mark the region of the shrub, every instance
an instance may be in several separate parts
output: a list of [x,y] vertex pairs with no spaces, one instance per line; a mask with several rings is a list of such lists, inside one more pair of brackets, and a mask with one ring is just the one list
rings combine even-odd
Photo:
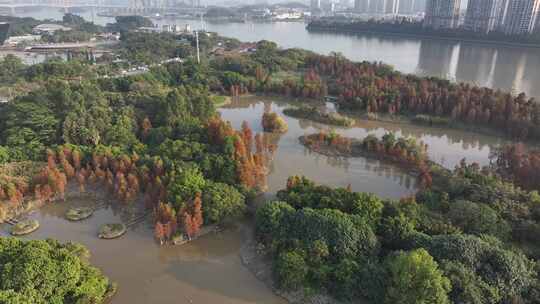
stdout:
[[276,260],[274,268],[274,274],[279,287],[286,290],[295,290],[303,286],[309,269],[307,265],[302,252],[296,250],[294,251],[289,251],[279,254]]
[[226,184],[220,183],[208,182],[203,191],[203,214],[205,223],[220,223],[228,219],[233,219],[242,216],[245,210],[245,197],[235,188]]
[[454,225],[461,228],[464,232],[477,235],[487,233],[504,239],[508,236],[511,229],[507,222],[499,217],[495,210],[484,204],[479,204],[468,201],[461,200],[452,203],[450,206],[450,210],[448,215]]
[[451,283],[443,274],[436,263],[426,250],[422,249],[418,249],[410,252],[401,252],[395,255],[389,256],[387,261],[388,273],[387,290],[384,302],[390,304],[398,303],[407,304],[415,304],[419,303],[432,304],[444,304],[449,303],[448,294],[451,289]]
[[102,303],[108,291],[109,281],[100,271],[90,265],[78,255],[81,251],[80,246],[74,246],[70,244],[61,244],[53,240],[41,240],[23,241],[13,238],[0,238],[0,261],[2,272],[0,279],[0,303],[34,303],[38,304],[55,303]]

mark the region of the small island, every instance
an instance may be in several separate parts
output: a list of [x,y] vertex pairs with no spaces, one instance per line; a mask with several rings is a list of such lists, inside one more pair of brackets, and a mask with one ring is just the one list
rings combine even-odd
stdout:
[[79,221],[88,218],[92,215],[94,211],[92,208],[88,207],[73,207],[68,210],[65,215],[66,219],[70,220],[71,221]]
[[112,223],[110,224],[106,224],[100,227],[98,234],[98,237],[104,239],[112,239],[117,238],[121,236],[126,233],[127,229],[127,228],[124,224],[120,223]]
[[347,127],[350,127],[354,125],[354,120],[350,118],[346,117],[335,112],[328,113],[320,110],[315,107],[309,106],[303,106],[296,108],[287,108],[283,110],[283,113],[287,115],[292,117],[306,119],[325,124]]
[[262,121],[263,130],[266,132],[277,133],[283,133],[287,132],[288,128],[288,126],[285,120],[280,116],[276,113],[272,112],[268,112],[263,114]]
[[14,236],[20,236],[29,234],[35,231],[39,228],[40,225],[38,221],[33,219],[28,219],[30,220],[24,220],[19,222],[13,226],[11,230],[11,234]]
[[348,138],[332,132],[329,133],[323,132],[312,134],[299,137],[301,143],[312,151],[325,155],[333,157],[368,157],[382,160],[389,161],[406,170],[411,174],[417,177],[420,185],[423,188],[431,186],[432,182],[431,171],[431,162],[428,157],[427,152],[427,146],[421,142],[417,143],[414,138],[396,137],[395,133],[387,133],[380,139],[373,135],[369,135],[363,139]]

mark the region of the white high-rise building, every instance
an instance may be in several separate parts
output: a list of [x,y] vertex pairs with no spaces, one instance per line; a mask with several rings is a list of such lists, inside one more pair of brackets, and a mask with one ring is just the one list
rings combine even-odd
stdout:
[[514,35],[527,34],[533,32],[537,21],[540,9],[540,0],[508,0],[503,22],[500,29],[505,33]]
[[360,13],[381,14],[397,14],[399,10],[400,2],[401,0],[355,0],[355,10]]
[[399,3],[399,8],[398,10],[400,14],[416,14],[425,12],[426,4],[426,0],[400,0]]
[[459,22],[460,0],[428,0],[426,6],[425,17],[424,22],[424,26],[435,29],[447,29],[456,28]]
[[426,0],[412,0],[413,13],[425,12],[426,8]]
[[464,28],[471,31],[487,33],[492,31],[499,26],[499,19],[501,15],[501,12],[504,8],[505,0],[471,0],[468,4],[465,19]]
[[540,34],[540,10],[539,10],[536,16],[536,24],[533,30],[535,32],[539,32]]
[[421,0],[400,0],[399,3],[399,9],[398,9],[400,14],[415,14],[424,11],[425,7],[422,7],[420,10],[419,8]]
[[398,14],[399,10],[399,6],[400,0],[384,0],[383,3],[384,7],[383,8],[383,13],[388,14],[394,14],[394,15]]
[[356,11],[360,13],[367,13],[369,9],[370,0],[355,0],[354,6],[355,10]]
[[319,11],[321,8],[321,0],[311,0],[310,5],[311,3],[310,8],[312,12],[317,11]]
[[379,3],[383,0],[370,0],[369,3],[368,9],[368,13],[380,13],[380,5]]

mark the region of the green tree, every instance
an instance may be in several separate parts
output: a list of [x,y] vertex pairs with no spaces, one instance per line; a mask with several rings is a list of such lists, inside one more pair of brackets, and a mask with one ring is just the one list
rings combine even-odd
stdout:
[[180,208],[188,200],[194,197],[197,192],[202,193],[206,183],[206,181],[199,169],[195,166],[183,166],[177,163],[174,167],[176,169],[169,170],[168,175],[169,181],[167,188],[168,201],[174,204],[175,207]]
[[67,24],[74,25],[80,25],[86,22],[84,18],[74,14],[68,13],[66,15],[65,13],[62,19],[62,22]]
[[36,302],[33,299],[19,293],[11,289],[9,290],[0,290],[0,303],[7,304],[32,304]]
[[0,59],[0,83],[5,85],[14,83],[21,79],[23,75],[25,68],[26,68],[24,64],[21,59],[14,55],[8,54],[2,59]]
[[76,246],[64,245],[52,240],[42,241],[24,241],[13,238],[0,238],[0,263],[2,267],[2,272],[0,276],[0,303],[25,303],[46,304],[79,303],[86,301],[85,303],[101,303],[107,293],[109,282],[97,269],[91,266],[78,255],[79,251]]
[[109,30],[114,31],[121,32],[125,32],[136,29],[140,27],[152,27],[153,23],[150,19],[140,16],[117,16],[115,19],[116,23],[108,25]]
[[247,79],[243,76],[240,74],[236,72],[227,71],[222,74],[221,79],[222,82],[225,87],[228,88],[234,85],[246,85],[247,83]]
[[9,150],[7,147],[1,146],[0,147],[0,164],[7,163],[9,160],[10,159]]
[[263,65],[265,69],[271,72],[275,72],[279,70],[280,64],[280,56],[279,56],[277,44],[273,42],[265,40],[257,42],[257,48],[256,52],[252,56],[252,58]]
[[194,161],[202,157],[206,152],[207,146],[198,142],[191,141],[177,140],[172,140],[168,138],[162,143],[161,143],[157,149],[157,152],[162,158],[172,160]]
[[279,287],[286,290],[296,290],[303,286],[304,286],[309,269],[302,252],[298,250],[293,251],[282,252],[277,258],[275,263],[274,274]]
[[245,197],[235,188],[226,184],[220,183],[208,182],[203,191],[203,214],[205,223],[219,223],[228,220],[237,218],[243,215],[246,208],[245,201]]
[[450,206],[449,217],[454,225],[462,229],[466,233],[478,235],[483,234],[490,234],[498,237],[504,239],[508,236],[511,229],[507,222],[501,218],[499,216],[495,210],[484,204],[478,204],[473,202],[460,200],[452,203]]
[[350,259],[343,259],[334,269],[332,276],[333,279],[331,283],[333,294],[337,295],[343,299],[352,299],[358,296],[358,292],[359,280],[358,274],[361,270],[361,266],[355,261]]
[[256,210],[256,226],[255,226],[257,237],[264,239],[273,239],[271,238],[279,239],[286,236],[280,233],[284,231],[285,233],[287,228],[286,223],[289,217],[295,213],[295,209],[285,202],[279,201],[265,203],[265,204]]
[[452,289],[449,295],[453,303],[458,303],[483,304],[499,303],[502,297],[497,287],[491,286],[487,283],[472,270],[461,263],[446,260],[440,265],[445,275],[451,280]]
[[89,145],[94,146],[100,144],[106,136],[106,132],[110,129],[112,120],[112,110],[108,101],[97,87],[87,83],[81,85],[72,87],[64,92],[56,92],[59,96],[55,106],[59,108],[68,107],[68,109],[65,113],[65,119],[63,123],[63,138],[66,143],[81,145]]
[[422,249],[418,249],[410,252],[400,252],[395,255],[388,257],[387,263],[388,271],[387,292],[385,298],[385,303],[392,304],[396,303],[411,304],[442,304],[449,303],[448,294],[451,289],[451,283],[443,274],[436,263],[426,250]]
[[123,147],[132,147],[139,142],[135,135],[137,133],[136,124],[134,117],[134,113],[132,113],[131,109],[124,109],[123,113],[119,114],[116,118],[114,123],[106,132],[106,144],[113,145]]
[[[50,145],[58,142],[57,134],[59,126],[59,121],[56,117],[53,111],[46,102],[41,102],[32,98],[24,97],[8,103],[6,107],[1,113],[1,117],[2,121],[0,125],[3,131],[2,136],[5,142],[10,141],[10,146],[17,144],[19,142],[27,142],[35,140],[45,145]],[[17,134],[22,128],[28,129],[24,137]]]
[[317,210],[309,208],[298,210],[288,222],[282,224],[288,231],[287,238],[291,240],[300,240],[307,244],[322,239],[326,240],[330,251],[330,256],[333,261],[338,261],[343,258],[365,257],[369,257],[374,255],[378,252],[379,246],[377,238],[369,225],[360,219],[359,220],[338,210],[330,209]]

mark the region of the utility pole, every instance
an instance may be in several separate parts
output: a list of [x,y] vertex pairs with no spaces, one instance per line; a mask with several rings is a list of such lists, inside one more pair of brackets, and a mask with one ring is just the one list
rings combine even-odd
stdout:
[[197,63],[200,64],[200,59],[199,42],[199,33],[197,29],[195,32],[196,39],[196,43],[197,59]]

